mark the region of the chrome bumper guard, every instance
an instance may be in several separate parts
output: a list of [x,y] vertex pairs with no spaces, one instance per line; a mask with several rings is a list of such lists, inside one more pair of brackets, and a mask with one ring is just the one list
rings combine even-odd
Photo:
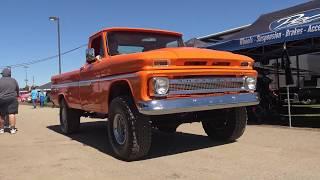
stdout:
[[137,105],[139,112],[146,115],[159,115],[179,113],[188,112],[192,112],[209,110],[218,109],[230,108],[247,106],[256,105],[259,103],[259,99],[256,93],[242,93],[240,94],[230,94],[219,96],[204,97],[190,98],[168,99],[162,100],[153,100],[145,102],[139,102]]

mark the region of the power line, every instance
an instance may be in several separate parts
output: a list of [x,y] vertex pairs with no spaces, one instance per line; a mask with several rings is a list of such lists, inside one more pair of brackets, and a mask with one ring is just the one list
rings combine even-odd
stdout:
[[[35,64],[51,60],[56,58],[60,55],[58,53],[57,55],[51,56],[45,58],[34,60],[29,61],[27,62],[16,64],[9,65],[5,66],[1,66],[0,68],[2,69],[7,67],[14,68],[29,66]],[[77,47],[70,50],[66,51],[62,53],[61,54],[61,55],[65,55],[72,52],[84,47],[88,45],[87,44],[83,44],[83,45]]]

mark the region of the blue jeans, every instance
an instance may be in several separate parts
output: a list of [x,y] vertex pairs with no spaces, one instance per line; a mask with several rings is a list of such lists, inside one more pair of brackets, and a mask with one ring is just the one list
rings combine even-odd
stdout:
[[32,99],[32,103],[34,108],[36,108],[37,99]]
[[44,96],[40,96],[40,107],[43,107],[44,105],[44,99],[45,101]]

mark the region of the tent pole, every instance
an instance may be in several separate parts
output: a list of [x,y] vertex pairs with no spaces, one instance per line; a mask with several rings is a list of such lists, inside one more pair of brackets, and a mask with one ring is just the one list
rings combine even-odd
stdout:
[[291,128],[292,127],[292,123],[290,122],[292,122],[291,115],[291,109],[290,94],[289,85],[287,85],[287,95],[288,109],[289,123],[289,127]]
[[[279,93],[280,91],[280,84],[279,69],[279,60],[277,57],[276,62],[276,71],[277,85],[277,89]],[[278,98],[278,102],[281,102],[281,97],[279,94]],[[279,105],[282,103],[277,103]]]
[[300,66],[299,62],[300,64],[299,60],[299,56],[297,54],[296,58],[296,62],[297,74],[297,85],[300,90]]
[[278,91],[280,88],[280,84],[279,71],[279,60],[277,57],[276,62],[276,71],[277,85]]
[[[291,121],[292,123],[291,112],[291,108],[290,95],[289,84],[291,84],[291,81],[290,83],[288,82],[287,81],[288,80],[286,76],[286,81],[287,95],[287,101],[288,109],[289,125],[290,129],[292,126]],[[286,57],[286,63],[284,63],[285,65],[285,69],[290,68],[290,63],[287,62],[290,61],[290,57],[288,52],[287,49],[286,42],[284,42],[283,46],[283,50],[282,61],[283,63]],[[287,77],[287,74],[286,75]]]

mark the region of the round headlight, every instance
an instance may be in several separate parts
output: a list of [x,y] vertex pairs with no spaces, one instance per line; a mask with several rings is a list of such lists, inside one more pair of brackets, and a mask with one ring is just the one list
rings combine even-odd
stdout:
[[169,89],[169,80],[168,78],[160,77],[155,77],[154,79],[153,77],[154,83],[154,87],[155,95],[159,95],[162,96],[167,94]]
[[256,88],[256,78],[252,77],[246,77],[245,81],[246,87],[247,90],[254,91]]

